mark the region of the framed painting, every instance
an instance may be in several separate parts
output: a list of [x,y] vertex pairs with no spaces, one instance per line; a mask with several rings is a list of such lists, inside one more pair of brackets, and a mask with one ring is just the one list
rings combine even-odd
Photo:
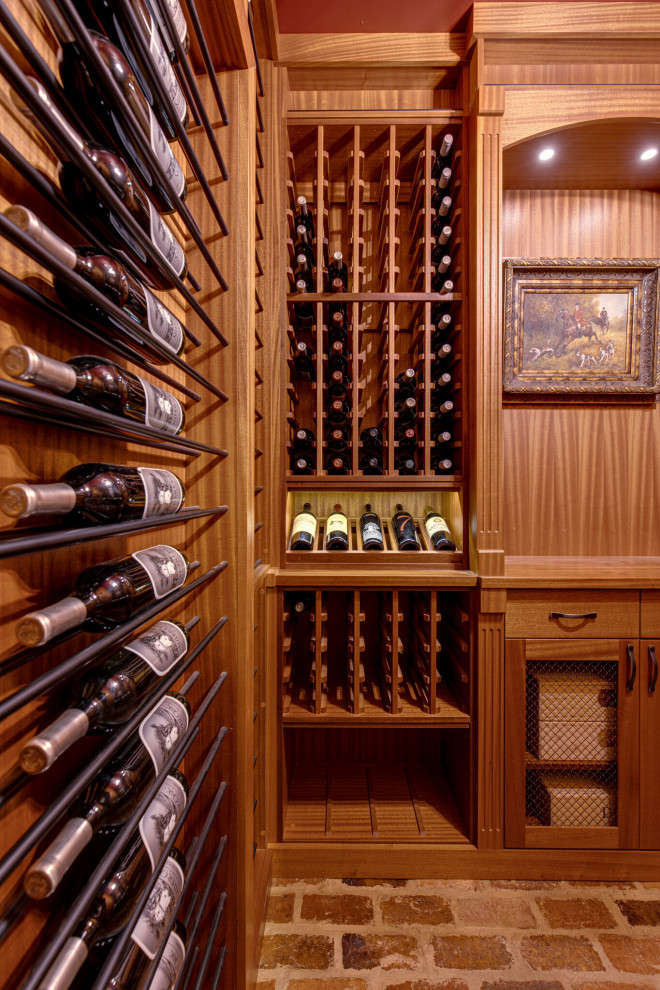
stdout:
[[511,397],[515,394],[601,394],[655,397],[659,390],[660,343],[658,331],[658,284],[659,260],[620,259],[507,259],[505,263],[504,361],[503,390]]

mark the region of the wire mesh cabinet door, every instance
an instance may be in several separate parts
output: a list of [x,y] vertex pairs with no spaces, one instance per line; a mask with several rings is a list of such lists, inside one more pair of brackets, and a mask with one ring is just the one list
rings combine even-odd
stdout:
[[548,848],[635,848],[639,846],[639,642],[635,640],[520,640],[507,640],[505,667],[505,843],[507,847]]

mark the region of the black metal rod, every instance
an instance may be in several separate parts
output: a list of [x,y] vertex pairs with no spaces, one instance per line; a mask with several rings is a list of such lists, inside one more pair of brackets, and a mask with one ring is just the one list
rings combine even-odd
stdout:
[[[265,129],[259,101],[258,97],[256,103],[257,125],[257,129],[259,133],[264,133]],[[259,201],[263,202],[263,198]]]
[[[21,990],[36,990],[81,916],[87,911],[106,875],[128,844],[144,813],[172,768],[181,761],[199,733],[199,723],[226,677],[223,672],[212,686],[189,725],[187,730],[166,761],[161,771],[147,789],[133,814],[124,825],[100,861],[62,920],[56,936],[49,941],[21,986]],[[161,867],[160,859],[152,876],[155,882]],[[178,827],[171,836],[172,846],[178,833]],[[191,806],[189,797],[187,808]]]
[[215,972],[211,984],[210,990],[217,990],[220,982],[227,953],[227,947],[225,944],[222,948],[219,954]]
[[220,923],[224,910],[227,898],[227,894],[223,891],[218,901],[211,923],[205,946],[204,952],[202,956],[198,972],[194,985],[194,990],[201,990],[210,960]]
[[[193,945],[203,917],[205,913],[207,903],[212,890],[217,873],[227,845],[227,837],[223,835],[208,872],[206,882],[199,903],[199,907],[191,926],[189,921],[186,926],[188,930],[188,946]],[[176,984],[174,990],[182,984],[188,971],[192,972],[194,965],[193,955],[189,955],[184,962]]]
[[260,68],[259,56],[258,55],[254,30],[252,8],[251,0],[248,0],[248,22],[253,50],[255,57],[256,70],[258,85],[258,94],[262,98],[265,94]]
[[41,531],[30,530],[30,535],[5,539],[0,538],[0,559],[4,559],[82,543],[87,543],[106,538],[178,524],[193,519],[211,515],[222,516],[228,511],[228,506],[217,506],[207,509],[184,509],[180,512],[161,516],[97,526]]
[[135,433],[139,437],[144,437],[160,439],[168,436],[167,442],[175,446],[209,452],[224,457],[229,453],[225,450],[178,436],[165,434],[161,431],[111,413],[78,403],[60,396],[5,380],[0,380],[0,394],[21,403],[55,413],[59,413],[64,419],[87,420],[94,424],[113,427],[123,435]]
[[184,94],[193,118],[195,126],[201,126],[201,121],[196,103],[193,95],[189,88],[187,80],[184,75],[179,64],[174,64],[173,68],[177,77],[178,82]]
[[190,956],[186,958],[186,962],[190,959],[190,967],[184,982],[180,977],[176,984],[174,990],[186,990],[191,980],[195,965],[200,953],[200,948],[199,944],[196,944]]
[[229,176],[222,154],[216,140],[202,97],[178,36],[168,4],[162,0],[153,0],[161,16],[169,26],[169,32],[174,45],[178,60],[179,75],[180,81],[185,78],[186,86],[192,99],[191,108],[193,112],[197,111],[198,122],[203,128],[223,178],[227,180]]
[[[155,68],[150,74],[150,82],[164,107],[175,131],[184,153],[204,193],[213,214],[223,234],[227,235],[229,231],[203,170],[184,127],[174,107],[169,93],[159,73]],[[124,20],[124,27],[130,31],[135,38],[140,38],[145,48],[144,55],[145,61],[148,57],[153,66],[153,59],[149,50],[149,46],[144,44],[144,33],[129,0],[117,0]],[[227,285],[217,269],[216,277],[221,285],[226,289]]]
[[100,344],[105,348],[149,372],[173,389],[194,398],[197,394],[164,372],[157,366],[153,365],[144,357],[127,344],[117,340],[109,339],[107,335],[79,320],[72,314],[32,287],[0,267],[0,285],[32,304],[41,310],[71,326],[72,328]]
[[100,655],[118,643],[140,626],[156,616],[208,580],[214,578],[229,565],[225,561],[206,572],[197,579],[158,601],[153,605],[141,610],[130,620],[58,664],[3,699],[0,703],[0,721],[49,689],[62,680],[81,670]]
[[186,0],[186,4],[189,14],[189,18],[199,46],[212,90],[223,124],[228,126],[229,120],[222,95],[217,82],[216,74],[194,0]]
[[199,899],[199,891],[195,890],[193,893],[190,900],[186,914],[185,914],[183,923],[186,929],[187,930]]
[[[215,738],[190,790],[188,801],[176,823],[172,834],[164,846],[150,878],[141,894],[136,900],[131,919],[136,922],[147,903],[161,871],[189,814],[192,809],[228,730],[224,726]],[[131,938],[134,925],[129,922],[117,937],[93,985],[92,990],[104,988],[112,976]]]
[[[88,435],[100,436],[114,441],[118,440],[116,430],[110,429],[102,429],[88,424],[71,421],[55,417],[51,414],[41,413],[31,409],[23,408],[15,403],[11,403],[0,400],[0,415],[4,415],[19,419],[52,427],[68,429]],[[131,442],[144,446],[196,458],[200,456],[199,452],[186,450],[168,443],[152,441],[145,438],[138,439],[131,438]]]
[[144,987],[149,987],[160,960],[166,947],[168,936],[174,925],[183,901],[192,882],[199,861],[226,790],[228,785],[223,781],[217,790],[205,820],[204,825],[192,852],[186,851],[186,873],[184,883],[178,899],[173,908],[170,922],[165,930],[158,950],[151,963],[143,982]]
[[92,67],[101,82],[106,96],[120,115],[149,170],[154,174],[165,189],[169,198],[222,289],[226,291],[228,287],[204,241],[200,230],[187,205],[181,201],[169,178],[165,173],[144,133],[138,126],[130,127],[134,120],[134,116],[125,97],[112,74],[93,44],[87,28],[70,0],[59,0],[59,8],[80,46],[87,61],[88,67]]

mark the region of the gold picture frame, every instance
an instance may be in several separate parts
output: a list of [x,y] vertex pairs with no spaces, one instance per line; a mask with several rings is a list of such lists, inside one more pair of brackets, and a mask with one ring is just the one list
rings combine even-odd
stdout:
[[659,391],[660,343],[658,331],[658,296],[660,260],[620,259],[507,259],[504,264],[505,286],[503,391],[511,398],[517,395],[604,395],[654,398]]

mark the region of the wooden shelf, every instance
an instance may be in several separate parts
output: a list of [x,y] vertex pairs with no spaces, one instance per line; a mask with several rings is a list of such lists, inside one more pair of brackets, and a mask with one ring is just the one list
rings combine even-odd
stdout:
[[523,588],[550,588],[557,587],[638,589],[643,588],[660,588],[660,558],[656,556],[595,556],[583,557],[549,556],[506,556],[505,561],[505,570],[503,575],[496,577],[483,576],[480,581],[484,587]]
[[294,684],[289,709],[283,716],[283,724],[326,727],[347,725],[352,727],[362,725],[391,727],[395,725],[416,726],[434,726],[466,728],[471,724],[470,716],[460,710],[449,688],[444,683],[438,684],[437,697],[438,711],[433,715],[423,712],[404,695],[401,697],[402,711],[395,713],[386,711],[384,701],[376,698],[367,686],[364,696],[364,709],[353,714],[347,710],[346,687],[328,684],[327,706],[319,716],[310,710],[311,685],[309,681]]
[[464,825],[442,770],[435,766],[299,766],[293,770],[283,835],[284,841],[379,842],[408,842],[469,843]]

